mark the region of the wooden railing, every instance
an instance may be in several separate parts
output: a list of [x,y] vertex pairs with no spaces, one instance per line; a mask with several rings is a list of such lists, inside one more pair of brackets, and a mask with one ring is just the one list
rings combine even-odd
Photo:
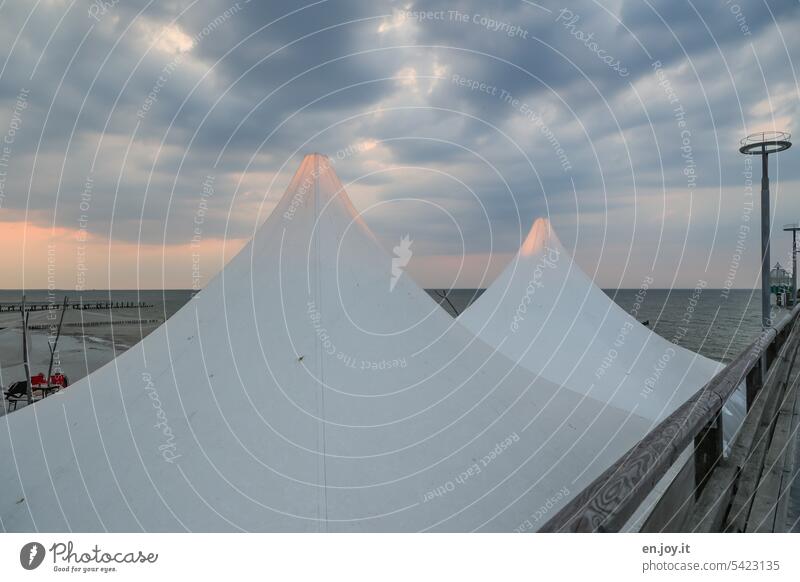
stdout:
[[767,376],[766,372],[786,342],[800,312],[800,305],[775,326],[764,331],[752,344],[685,403],[662,422],[549,520],[539,531],[546,532],[571,532],[620,531],[661,479],[684,451],[694,442],[696,492],[700,491],[722,456],[722,424],[721,409],[733,392],[745,381],[747,389],[747,406],[750,411]]

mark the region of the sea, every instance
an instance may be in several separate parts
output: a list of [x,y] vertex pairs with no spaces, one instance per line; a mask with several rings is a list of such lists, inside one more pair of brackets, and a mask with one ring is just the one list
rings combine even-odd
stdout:
[[[190,290],[89,290],[81,291],[59,290],[51,291],[38,289],[25,291],[26,301],[30,303],[53,303],[61,304],[67,295],[70,304],[101,302],[127,302],[142,303],[154,306],[156,311],[165,319],[169,318],[198,292]],[[0,305],[19,304],[24,292],[20,290],[0,290]]]
[[[617,304],[661,336],[677,344],[717,361],[728,362],[745,349],[760,333],[760,290],[730,290],[725,293],[721,290],[705,289],[700,292],[690,289],[649,289],[644,292],[637,289],[603,290]],[[140,302],[154,306],[153,311],[164,319],[169,318],[197,293],[191,290],[113,290],[67,291],[27,290],[26,301],[40,303],[52,301],[61,303],[65,294],[71,302],[125,301]],[[427,289],[428,293],[451,315],[459,314],[482,294],[483,289],[455,289],[451,290]],[[0,290],[0,305],[19,303],[22,295],[21,290]]]

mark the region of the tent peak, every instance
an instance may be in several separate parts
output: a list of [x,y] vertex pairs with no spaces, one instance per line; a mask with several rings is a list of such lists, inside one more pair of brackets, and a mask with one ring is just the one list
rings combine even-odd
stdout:
[[378,242],[371,230],[367,227],[362,215],[353,204],[335,171],[335,161],[324,154],[317,152],[307,152],[304,157],[276,208],[275,215],[286,224],[301,215],[312,221],[317,221],[322,214],[342,213],[346,221],[342,229],[350,228],[346,225],[351,222],[358,225],[364,235],[373,241]]
[[328,161],[329,157],[326,155],[322,153],[318,152],[309,152],[304,155],[304,160],[307,159],[318,159],[321,161]]
[[519,251],[520,255],[527,256],[535,254],[541,251],[546,247],[556,248],[560,250],[562,246],[548,218],[541,217],[535,219],[529,232]]

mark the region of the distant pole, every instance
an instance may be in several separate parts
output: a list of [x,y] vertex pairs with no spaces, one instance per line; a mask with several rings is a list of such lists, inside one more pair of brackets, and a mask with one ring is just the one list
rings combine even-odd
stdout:
[[28,343],[27,338],[28,322],[26,310],[26,298],[23,293],[21,311],[23,331],[22,343],[23,347],[23,359],[26,383],[27,383],[27,397],[29,406],[33,403],[33,395],[28,355]]
[[790,133],[773,131],[771,132],[760,132],[749,135],[740,141],[740,153],[747,155],[760,155],[762,159],[761,204],[761,237],[762,259],[761,269],[762,287],[762,328],[766,329],[771,326],[770,292],[770,226],[768,156],[773,153],[778,153],[791,147]]
[[64,317],[68,303],[68,296],[65,295],[63,305],[61,311],[60,318],[55,339],[53,344],[50,348],[50,357],[47,378],[48,389],[50,386],[50,381],[54,360],[54,356],[60,336]]
[[771,310],[770,259],[770,199],[768,169],[768,155],[764,152],[764,148],[762,145],[762,169],[761,192],[761,239],[762,261],[761,269],[762,285],[762,295],[761,299],[762,307],[762,328],[765,329],[771,325]]
[[795,224],[785,225],[783,231],[792,231],[792,306],[796,305],[797,295],[797,249],[796,234],[799,229],[800,231],[800,224],[794,223]]

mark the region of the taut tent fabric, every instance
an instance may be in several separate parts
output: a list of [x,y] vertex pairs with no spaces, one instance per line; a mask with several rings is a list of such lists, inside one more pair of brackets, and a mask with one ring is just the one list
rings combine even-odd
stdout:
[[450,317],[405,275],[392,284],[392,259],[374,239],[350,203],[327,158],[314,154],[306,156],[280,202],[250,242],[207,287],[157,330],[121,356],[70,388],[0,419],[0,528],[11,531],[237,531],[308,531],[533,530],[626,450],[630,434],[641,434],[649,420],[539,378],[478,339]]
[[[504,271],[480,297],[459,316],[458,321],[482,339],[523,366],[551,381],[651,420],[651,426],[667,416],[704,385],[722,368],[721,364],[681,347],[651,331],[613,301],[585,275],[560,242],[548,220],[539,217],[534,223],[520,250]],[[744,397],[741,390],[733,395],[724,410],[724,435],[727,443],[743,421],[745,411]],[[629,433],[631,447],[642,436]]]

